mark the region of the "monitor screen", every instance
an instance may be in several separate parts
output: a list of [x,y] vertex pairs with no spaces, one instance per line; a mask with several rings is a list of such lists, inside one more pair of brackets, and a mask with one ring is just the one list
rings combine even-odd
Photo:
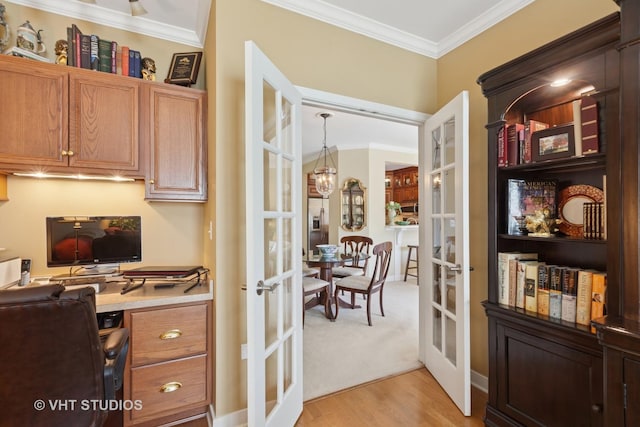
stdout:
[[66,216],[62,217],[46,217],[47,252],[47,267],[53,267],[82,265],[113,264],[142,261],[141,242],[141,216]]

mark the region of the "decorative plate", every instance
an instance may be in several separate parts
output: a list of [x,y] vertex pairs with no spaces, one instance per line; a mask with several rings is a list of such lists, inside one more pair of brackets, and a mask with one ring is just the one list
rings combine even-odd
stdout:
[[601,189],[588,185],[573,185],[562,189],[559,196],[558,213],[559,217],[562,221],[558,225],[559,230],[565,234],[572,237],[583,237],[583,204],[590,202],[604,202],[604,194]]

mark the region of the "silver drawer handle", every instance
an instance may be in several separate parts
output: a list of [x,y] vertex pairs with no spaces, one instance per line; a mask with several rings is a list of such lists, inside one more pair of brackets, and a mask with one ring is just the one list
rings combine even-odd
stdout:
[[166,340],[179,338],[182,334],[182,331],[178,329],[174,329],[165,332],[161,334],[159,338],[162,340]]
[[179,382],[175,381],[174,382],[170,382],[165,384],[161,386],[160,391],[163,393],[168,393],[173,392],[181,388],[182,386],[183,385]]

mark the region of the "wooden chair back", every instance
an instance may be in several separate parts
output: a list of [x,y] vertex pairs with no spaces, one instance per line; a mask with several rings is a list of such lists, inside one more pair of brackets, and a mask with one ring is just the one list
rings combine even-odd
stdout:
[[359,254],[370,254],[370,248],[373,244],[373,240],[366,236],[352,235],[350,236],[343,236],[340,241],[343,245],[343,254],[356,254],[352,258],[350,255],[351,262],[350,266],[362,268],[365,275],[367,271],[368,258],[360,259]]
[[371,281],[369,287],[371,291],[375,291],[378,288],[383,286],[386,280],[390,264],[393,244],[389,241],[376,244],[373,249],[373,255],[375,258],[375,264],[373,272],[371,276]]

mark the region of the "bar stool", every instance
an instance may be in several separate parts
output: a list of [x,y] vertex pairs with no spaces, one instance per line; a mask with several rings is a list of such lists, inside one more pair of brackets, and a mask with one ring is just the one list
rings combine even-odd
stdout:
[[[409,250],[407,258],[407,261],[405,269],[404,281],[407,282],[407,276],[412,276],[417,278],[417,284],[419,284],[419,260],[418,251],[419,245],[408,245]],[[410,270],[416,270],[415,274],[409,273]],[[412,258],[412,255],[415,248],[415,258]],[[415,263],[415,265],[410,265],[411,261]]]

